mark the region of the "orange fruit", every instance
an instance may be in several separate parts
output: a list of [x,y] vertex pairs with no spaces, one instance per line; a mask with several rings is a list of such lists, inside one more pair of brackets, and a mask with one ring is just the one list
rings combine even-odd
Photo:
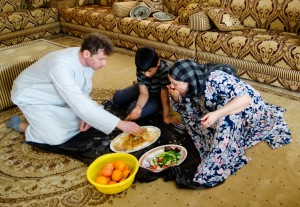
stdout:
[[96,183],[106,185],[108,182],[106,177],[104,176],[100,176],[96,178]]
[[130,170],[129,166],[126,164],[124,170],[125,171],[126,170]]
[[111,176],[111,178],[113,181],[117,181],[121,180],[123,176],[123,172],[121,170],[117,169],[115,170],[114,170]]
[[112,180],[108,182],[108,185],[115,184],[118,182]]
[[106,163],[103,169],[109,169],[113,170],[114,168],[113,164],[111,163]]
[[107,181],[107,183],[111,181],[111,177],[106,177]]
[[129,177],[130,173],[130,170],[126,169],[128,170],[124,170],[123,173],[123,178],[125,178],[125,179]]
[[115,161],[115,169],[120,169],[118,170],[124,171],[125,168],[127,164],[123,161],[122,160],[119,160]]
[[125,180],[127,178],[123,178],[118,182],[121,182]]
[[103,169],[102,169],[98,171],[97,175],[99,176],[104,175]]
[[108,177],[112,175],[113,171],[113,169],[105,168],[103,168],[102,171],[104,176]]
[[112,161],[108,163],[112,164],[113,168],[115,168],[115,161]]

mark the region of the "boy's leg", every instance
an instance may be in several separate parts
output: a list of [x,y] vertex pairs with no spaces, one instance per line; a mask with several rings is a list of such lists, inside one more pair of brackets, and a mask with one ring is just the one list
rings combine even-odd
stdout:
[[112,99],[113,103],[119,106],[129,106],[132,102],[137,100],[139,95],[139,89],[138,84],[134,84],[134,85],[128,87],[124,89],[116,91]]

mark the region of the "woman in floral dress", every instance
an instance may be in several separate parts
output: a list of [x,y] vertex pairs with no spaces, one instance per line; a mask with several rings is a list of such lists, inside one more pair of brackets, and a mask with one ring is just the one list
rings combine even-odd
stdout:
[[249,162],[250,158],[245,155],[245,150],[264,140],[273,148],[279,147],[292,142],[290,131],[287,124],[284,119],[284,115],[285,109],[264,102],[260,94],[252,87],[235,76],[235,69],[228,65],[221,64],[219,65],[210,63],[206,64],[200,64],[194,61],[185,59],[181,59],[174,62],[169,71],[169,78],[171,83],[168,87],[172,98],[171,102],[175,111],[179,112],[182,116],[183,124],[191,137],[197,149],[201,158],[201,163],[199,164],[193,180],[197,184],[201,184],[207,186],[214,186],[222,182],[228,177],[233,174]]

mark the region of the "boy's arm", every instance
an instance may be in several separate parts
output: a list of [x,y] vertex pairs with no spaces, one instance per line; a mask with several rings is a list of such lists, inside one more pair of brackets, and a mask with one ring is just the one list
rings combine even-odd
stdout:
[[139,118],[141,116],[143,107],[145,106],[147,102],[149,97],[149,93],[147,87],[144,85],[139,85],[140,94],[139,95],[138,99],[136,103],[136,106],[133,108],[125,119],[125,120],[129,121],[130,120],[135,120]]
[[149,93],[148,88],[144,85],[139,85],[139,90],[140,92],[136,105],[140,106],[142,109],[146,104],[147,102],[149,97]]

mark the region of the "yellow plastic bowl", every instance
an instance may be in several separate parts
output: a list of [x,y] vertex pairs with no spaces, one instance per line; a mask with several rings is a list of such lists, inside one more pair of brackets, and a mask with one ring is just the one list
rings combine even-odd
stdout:
[[[99,191],[106,194],[113,194],[121,192],[127,189],[133,182],[135,178],[135,176],[139,168],[139,164],[137,158],[130,154],[124,153],[109,153],[111,154],[106,154],[99,157],[92,163],[90,165],[87,170],[87,178],[90,183]],[[105,185],[96,183],[95,180],[96,180],[98,171],[103,168],[105,164],[112,161],[116,161],[117,160],[123,160],[128,165],[132,172],[129,177],[121,182],[115,184],[109,185]]]

